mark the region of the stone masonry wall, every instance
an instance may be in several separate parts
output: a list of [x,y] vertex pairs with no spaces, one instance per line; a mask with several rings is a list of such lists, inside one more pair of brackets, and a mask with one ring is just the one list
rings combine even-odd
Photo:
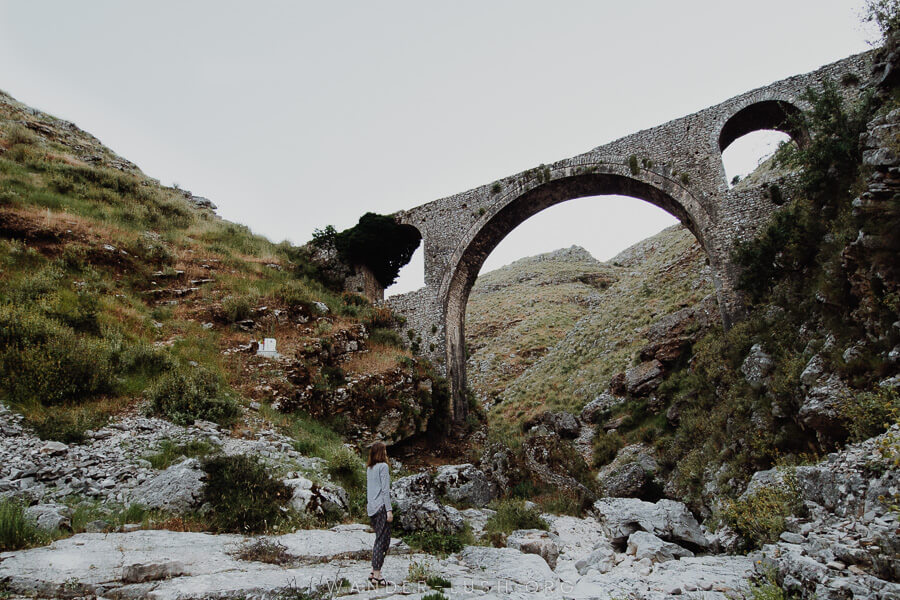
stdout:
[[742,302],[734,287],[738,274],[730,259],[732,251],[738,242],[752,238],[776,209],[765,186],[730,191],[720,155],[731,140],[759,129],[780,129],[802,144],[806,132],[794,131],[788,116],[807,108],[801,97],[808,87],[820,88],[826,78],[838,82],[847,99],[856,98],[871,69],[872,53],[864,53],[745,93],[698,112],[599,146],[586,153],[515,174],[467,191],[398,213],[399,222],[415,226],[423,236],[426,286],[415,292],[391,298],[386,303],[407,318],[403,337],[411,329],[422,354],[439,364],[448,376],[454,398],[454,415],[458,420],[465,417],[464,318],[468,294],[483,263],[495,246],[520,223],[549,206],[578,197],[612,194],[632,196],[653,203],[679,218],[696,236],[709,257],[723,319],[727,325],[741,317]]

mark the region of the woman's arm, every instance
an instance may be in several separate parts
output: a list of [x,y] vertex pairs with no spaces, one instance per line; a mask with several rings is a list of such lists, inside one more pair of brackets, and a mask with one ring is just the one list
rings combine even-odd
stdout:
[[383,494],[384,505],[387,512],[391,514],[392,510],[390,490],[390,481],[389,468],[387,463],[380,463],[385,466],[381,469],[380,478],[381,487]]

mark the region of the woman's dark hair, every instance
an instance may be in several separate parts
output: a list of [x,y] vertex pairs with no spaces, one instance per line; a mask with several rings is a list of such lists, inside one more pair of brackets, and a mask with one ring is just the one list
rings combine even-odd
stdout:
[[371,467],[380,462],[387,463],[387,458],[386,445],[382,442],[379,441],[372,444],[369,450],[367,465],[367,467]]

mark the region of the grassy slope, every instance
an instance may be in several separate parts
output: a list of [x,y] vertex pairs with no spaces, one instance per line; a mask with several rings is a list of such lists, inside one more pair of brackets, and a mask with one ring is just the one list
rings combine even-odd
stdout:
[[[26,364],[30,385],[14,385],[27,375],[0,370],[0,394],[46,436],[75,440],[84,430],[97,427],[116,412],[137,408],[143,392],[165,372],[199,367],[214,372],[224,383],[223,393],[244,406],[252,399],[268,400],[258,388],[285,375],[247,367],[248,354],[223,355],[222,351],[264,336],[278,337],[280,353],[290,355],[324,332],[355,324],[372,315],[372,307],[348,302],[303,273],[311,273],[302,252],[286,243],[275,244],[192,204],[182,190],[164,187],[72,124],[30,108],[0,92],[0,327],[7,364],[15,360]],[[326,323],[306,325],[271,317],[273,308],[300,310],[317,300],[332,308]],[[267,411],[269,418],[297,435],[316,438],[333,446],[338,440],[326,430]],[[85,383],[73,390],[40,379],[45,372],[67,379],[67,369],[80,369]],[[375,347],[387,357],[376,364],[360,363],[360,369],[383,369],[385,360],[396,362],[398,351]],[[47,332],[92,355],[88,361],[46,337]],[[230,323],[251,316],[257,321],[257,329],[248,334]],[[263,305],[270,309],[265,315],[255,310]]]
[[702,251],[691,233],[676,225],[622,252],[606,264],[578,254],[567,260],[547,260],[547,256],[524,259],[478,278],[467,308],[467,342],[471,353],[468,364],[472,385],[478,396],[499,401],[490,416],[493,428],[508,431],[532,415],[549,408],[577,411],[606,388],[611,376],[632,365],[635,354],[645,343],[643,330],[662,316],[697,302],[714,291]]

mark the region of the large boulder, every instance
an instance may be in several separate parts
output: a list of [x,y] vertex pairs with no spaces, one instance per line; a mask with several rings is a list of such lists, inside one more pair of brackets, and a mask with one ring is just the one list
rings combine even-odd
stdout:
[[397,513],[395,520],[400,529],[410,532],[415,531],[430,531],[449,534],[457,533],[464,528],[464,520],[459,511],[452,507],[445,506],[437,499],[436,488],[428,473],[420,473],[399,479],[392,485],[392,498],[397,507]]
[[654,563],[659,563],[683,557],[692,557],[695,555],[688,550],[676,544],[664,541],[651,533],[644,531],[636,531],[629,536],[626,553],[635,557],[636,560],[648,559]]
[[775,363],[771,356],[766,352],[760,344],[754,344],[745,358],[740,368],[745,379],[753,389],[757,390],[761,389],[767,385],[770,376],[775,367]]
[[549,411],[541,414],[526,423],[526,429],[536,428],[542,428],[548,432],[553,433],[567,439],[573,439],[579,434],[580,428],[580,424],[577,419],[573,414],[563,411]]
[[297,511],[321,517],[331,514],[347,515],[349,503],[346,491],[338,485],[320,485],[302,477],[291,479],[284,480],[284,484],[293,490],[291,505]]
[[542,530],[536,529],[527,529],[523,530],[514,530],[507,538],[507,547],[515,549],[527,554],[535,554],[542,557],[551,569],[555,569],[560,552],[559,546],[553,538],[552,534]]
[[643,362],[625,371],[624,377],[621,381],[621,386],[624,392],[632,396],[642,396],[648,394],[656,389],[661,382],[664,374],[664,365],[658,360],[654,359],[652,360]]
[[601,420],[608,410],[625,401],[625,398],[614,395],[608,392],[604,392],[586,405],[585,405],[580,414],[580,420],[584,423],[595,424]]
[[603,539],[597,543],[591,553],[587,556],[576,561],[575,568],[580,575],[584,575],[594,569],[600,573],[605,573],[613,569],[616,564],[616,551],[608,540]]
[[545,485],[575,496],[579,498],[592,500],[596,495],[575,477],[580,473],[587,474],[588,470],[587,464],[571,443],[552,434],[528,437],[523,444],[523,452],[526,466],[531,476]]
[[201,467],[200,462],[196,459],[188,459],[180,463],[171,466],[158,475],[144,482],[132,491],[130,501],[152,510],[156,509],[181,513],[189,511],[198,505],[203,492],[205,474]]
[[631,498],[604,498],[594,503],[593,509],[597,518],[605,528],[608,535],[613,542],[622,545],[636,531],[647,531],[667,541],[686,543],[690,546],[702,549],[707,547],[709,543],[699,524],[684,504],[672,500],[664,499],[654,503]]
[[538,582],[542,585],[553,585],[559,581],[544,559],[534,554],[524,554],[517,550],[509,548],[498,548],[475,546],[468,546],[458,555],[461,563],[478,573],[488,573],[492,576],[498,576],[506,581],[518,584],[531,586]]
[[24,509],[24,515],[25,519],[31,522],[39,529],[47,532],[51,532],[62,529],[70,529],[71,525],[70,521],[71,509],[65,505],[59,504],[38,504]]
[[642,444],[633,444],[620,449],[613,461],[599,470],[596,477],[602,495],[612,497],[636,497],[648,500],[656,500],[659,496],[659,484],[654,480],[659,467],[651,449]]
[[446,465],[439,467],[434,479],[434,483],[437,493],[453,502],[464,503],[476,507],[483,507],[498,496],[498,486],[487,478],[484,472],[469,463],[458,465]]
[[798,413],[799,420],[805,426],[816,431],[821,436],[827,438],[840,435],[845,430],[841,412],[841,403],[852,394],[848,386],[836,375],[832,374],[826,378],[818,380],[808,391],[801,403]]

